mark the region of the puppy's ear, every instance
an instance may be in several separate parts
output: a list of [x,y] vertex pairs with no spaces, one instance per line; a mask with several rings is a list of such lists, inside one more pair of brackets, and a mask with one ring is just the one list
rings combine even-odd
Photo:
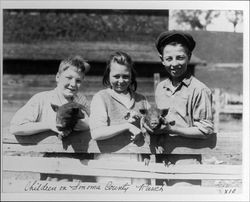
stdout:
[[59,108],[59,106],[51,103],[51,106],[54,111],[57,112]]
[[80,104],[78,105],[81,111],[84,112],[89,116],[90,114],[90,110],[88,106],[86,107]]
[[163,61],[163,57],[162,54],[158,54],[158,55],[161,60],[162,61]]
[[162,110],[161,111],[161,116],[164,117],[168,114],[169,110],[170,109],[164,109]]
[[146,109],[139,109],[139,111],[142,115],[146,115],[148,112],[148,110]]
[[78,118],[81,119],[85,118],[85,112],[84,114],[85,111],[80,108],[78,108]]

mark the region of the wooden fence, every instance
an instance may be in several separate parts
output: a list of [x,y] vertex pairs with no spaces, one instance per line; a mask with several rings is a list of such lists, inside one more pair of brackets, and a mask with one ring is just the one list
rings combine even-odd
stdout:
[[[107,162],[100,160],[86,159],[82,160],[71,158],[65,158],[61,157],[55,158],[42,156],[41,153],[77,153],[81,154],[88,153],[100,153],[101,150],[97,142],[91,140],[89,131],[85,132],[76,132],[71,136],[62,141],[57,138],[55,133],[51,132],[46,132],[29,136],[12,136],[7,129],[2,130],[3,162],[3,192],[7,193],[14,192],[23,192],[27,193],[34,192],[82,192],[101,193],[112,190],[116,193],[126,192],[131,193],[149,193],[148,190],[154,190],[154,193],[158,193],[157,190],[161,190],[161,194],[221,194],[238,194],[242,192],[242,186],[233,187],[233,185],[217,186],[215,182],[207,186],[203,186],[183,187],[174,187],[155,185],[156,179],[200,179],[203,183],[207,180],[217,181],[220,180],[242,180],[242,165],[238,163],[234,164],[226,160],[226,156],[238,155],[241,156],[242,152],[242,132],[224,133],[219,131],[204,140],[195,140],[174,136],[166,138],[165,149],[165,154],[202,154],[203,163],[196,165],[181,165],[165,166],[161,163],[155,163],[153,144],[146,142],[140,145],[130,143],[121,149],[117,149],[112,145],[106,145],[115,153],[146,153],[151,155],[151,161],[148,167],[141,162],[132,162],[128,161],[120,162]],[[102,184],[94,182],[56,182],[41,180],[37,176],[29,180],[30,175],[40,173],[61,174],[81,176],[120,177],[142,179],[149,179],[149,185],[141,184],[139,187],[134,185],[120,185],[116,186],[108,184]],[[216,110],[217,116],[224,111],[217,102],[220,92],[215,90]],[[154,75],[154,83],[156,86],[160,79],[159,75]],[[20,173],[27,173],[28,178],[23,179]],[[5,177],[9,172],[17,174],[10,177]],[[125,142],[116,142],[121,145]],[[209,159],[216,159],[210,162]]]
[[[45,173],[74,175],[81,176],[120,177],[142,179],[148,179],[150,186],[156,189],[162,188],[164,193],[192,193],[200,194],[204,193],[225,194],[228,192],[237,193],[241,193],[241,187],[233,187],[229,185],[216,186],[214,182],[212,185],[189,188],[184,187],[173,189],[170,187],[155,185],[155,179],[201,179],[202,181],[211,180],[242,180],[242,166],[239,164],[230,165],[226,160],[216,162],[221,157],[227,155],[240,155],[242,146],[241,139],[241,133],[219,133],[210,137],[206,140],[193,140],[177,137],[170,137],[166,142],[166,153],[173,154],[202,154],[203,158],[203,164],[195,165],[175,165],[167,167],[160,163],[156,163],[153,157],[148,167],[141,162],[131,162],[127,161],[121,162],[108,162],[100,160],[87,159],[83,160],[59,157],[57,158],[38,156],[39,153],[88,153],[88,151],[95,153],[101,152],[97,147],[90,144],[89,133],[76,133],[62,142],[52,133],[42,133],[26,137],[14,136],[9,134],[8,131],[3,131],[3,149],[4,153],[3,160],[3,173],[15,173],[14,177],[3,177],[3,192],[32,192],[46,191],[33,187],[54,187],[54,191],[62,191],[59,187],[63,186],[67,187],[67,191],[76,191],[71,187],[76,186],[76,182],[58,182],[42,181],[37,177],[32,179],[26,178],[22,178],[20,173],[25,173],[29,176],[31,174]],[[127,150],[113,152],[115,153],[150,153],[147,146],[144,145],[139,148],[135,146],[127,147]],[[101,186],[100,190],[95,190],[98,192],[105,192],[106,186],[95,182],[88,184],[88,182],[81,182],[81,186]],[[132,184],[129,190],[133,193],[139,193],[138,189]],[[210,162],[206,160],[216,158],[216,161]],[[90,191],[84,190],[77,190],[80,191]]]

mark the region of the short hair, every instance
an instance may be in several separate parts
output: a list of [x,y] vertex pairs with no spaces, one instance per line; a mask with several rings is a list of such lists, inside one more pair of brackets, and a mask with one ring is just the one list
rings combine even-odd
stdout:
[[81,57],[82,56],[77,55],[75,56],[71,56],[67,58],[62,60],[60,64],[58,69],[58,73],[61,73],[68,69],[71,65],[72,66],[76,67],[78,72],[82,72],[84,74],[89,71],[90,67],[91,66],[87,63],[88,62]]
[[119,63],[117,64],[123,65],[130,69],[131,75],[131,83],[128,90],[134,92],[135,92],[137,88],[136,73],[135,69],[134,68],[134,64],[131,58],[127,53],[120,51],[119,51],[112,54],[111,54],[107,62],[106,68],[104,72],[103,79],[103,85],[106,87],[110,87],[110,82],[109,78],[111,63]]

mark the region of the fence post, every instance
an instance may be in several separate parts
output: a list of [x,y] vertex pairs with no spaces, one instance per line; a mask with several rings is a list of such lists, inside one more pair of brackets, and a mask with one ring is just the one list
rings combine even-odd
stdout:
[[155,91],[157,86],[160,81],[160,73],[154,73],[154,93]]
[[[160,73],[154,73],[154,95],[155,93],[156,88],[160,81]],[[156,163],[156,160],[155,155],[151,155],[151,161],[155,163]],[[151,179],[151,185],[155,186],[156,184],[156,179]]]
[[220,112],[220,89],[216,88],[214,90],[214,101],[215,105],[214,109],[215,107],[214,120],[214,124],[215,132],[218,132],[219,130],[219,126],[220,116],[219,118]]

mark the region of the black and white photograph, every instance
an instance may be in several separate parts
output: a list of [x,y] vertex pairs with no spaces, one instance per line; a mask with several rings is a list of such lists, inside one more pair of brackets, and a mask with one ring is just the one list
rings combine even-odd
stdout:
[[32,201],[36,200],[51,201],[111,201],[115,200],[158,201],[249,201],[249,8],[249,1],[204,1],[80,1],[76,0],[28,1],[2,0],[1,5],[1,178],[1,201]]

